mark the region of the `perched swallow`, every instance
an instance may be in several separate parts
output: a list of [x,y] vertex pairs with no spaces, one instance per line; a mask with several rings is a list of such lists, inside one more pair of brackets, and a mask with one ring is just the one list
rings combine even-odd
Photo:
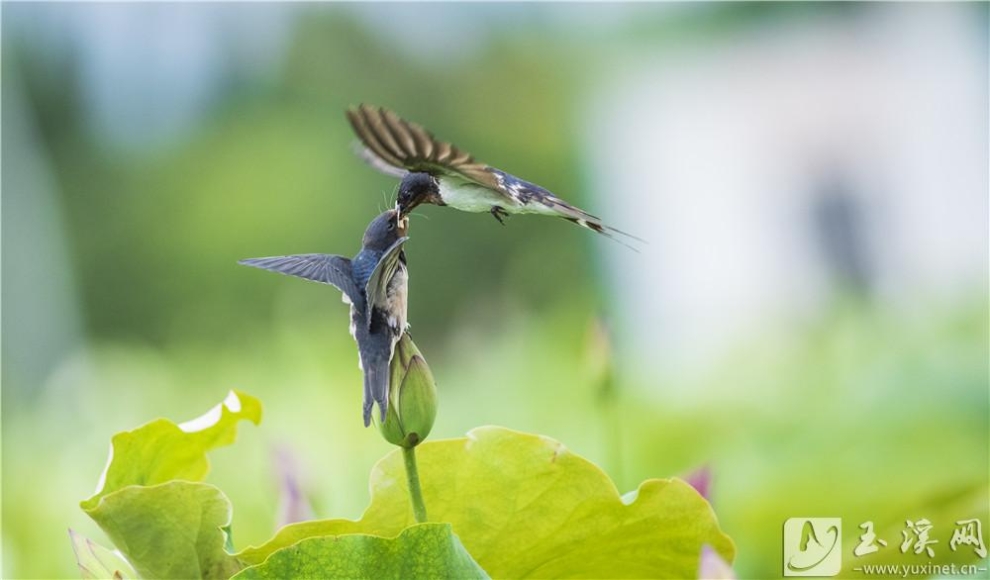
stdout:
[[597,217],[562,200],[544,188],[477,161],[469,154],[448,143],[438,140],[425,128],[401,118],[392,111],[364,104],[347,111],[347,118],[363,146],[359,153],[363,159],[379,171],[401,179],[397,197],[397,209],[404,216],[421,203],[449,206],[467,212],[488,212],[500,222],[509,214],[537,214],[559,217],[609,237],[614,233],[639,239],[606,225]]
[[364,391],[363,414],[365,426],[369,426],[373,403],[378,403],[381,421],[385,420],[388,403],[390,364],[396,344],[407,328],[407,299],[408,277],[403,246],[407,239],[408,218],[400,216],[393,208],[381,214],[370,223],[364,234],[361,249],[352,260],[337,255],[311,254],[245,259],[238,263],[335,286],[343,293],[344,301],[350,304],[350,331],[358,346],[360,366],[364,375]]

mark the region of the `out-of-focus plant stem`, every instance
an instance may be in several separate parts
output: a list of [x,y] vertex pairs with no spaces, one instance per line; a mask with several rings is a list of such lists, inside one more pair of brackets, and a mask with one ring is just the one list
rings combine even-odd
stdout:
[[589,327],[586,350],[586,357],[589,375],[598,399],[598,409],[603,429],[603,439],[605,444],[606,468],[621,490],[625,484],[622,448],[622,419],[619,404],[620,395],[614,365],[610,332],[606,322],[600,318],[593,318]]

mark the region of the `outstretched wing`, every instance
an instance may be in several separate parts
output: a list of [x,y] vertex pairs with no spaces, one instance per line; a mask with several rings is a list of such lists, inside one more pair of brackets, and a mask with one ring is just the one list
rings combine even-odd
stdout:
[[373,167],[384,173],[401,178],[408,172],[426,172],[438,177],[446,176],[468,181],[495,190],[499,190],[498,184],[488,165],[477,161],[469,154],[446,142],[438,140],[428,131],[420,125],[404,120],[393,112],[383,108],[362,104],[347,111],[347,117],[353,129],[363,146],[360,156]]
[[365,293],[369,307],[366,310],[366,318],[369,329],[372,321],[372,312],[375,307],[384,308],[386,304],[388,285],[398,268],[404,243],[410,238],[402,237],[386,250],[376,265],[365,287]]
[[342,256],[322,254],[303,254],[296,255],[256,258],[240,260],[240,264],[280,273],[334,286],[344,293],[351,302],[359,308],[363,308],[363,297],[361,291],[354,282],[350,260]]

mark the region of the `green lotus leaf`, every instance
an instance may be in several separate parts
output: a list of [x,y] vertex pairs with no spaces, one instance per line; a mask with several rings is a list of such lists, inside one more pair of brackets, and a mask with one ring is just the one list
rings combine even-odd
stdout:
[[403,530],[396,538],[386,538],[363,534],[311,537],[275,551],[263,563],[245,569],[234,577],[239,580],[302,578],[356,578],[397,579],[435,578],[482,579],[488,577],[467,552],[448,524],[429,523],[416,525]]
[[[467,550],[484,570],[496,578],[623,577],[697,577],[702,547],[707,543],[727,562],[734,560],[734,544],[720,529],[709,504],[684,481],[660,479],[646,481],[624,501],[610,480],[599,468],[549,438],[493,427],[475,429],[464,438],[427,442],[416,448],[425,503],[432,522],[449,522]],[[322,520],[288,525],[265,545],[244,550],[237,556],[246,564],[259,564],[278,550],[315,536],[366,534],[394,537],[413,523],[401,453],[395,450],[376,465],[371,478],[372,503],[360,520]]]
[[173,480],[203,481],[210,467],[205,453],[212,448],[232,444],[236,436],[236,427],[239,420],[246,419],[258,424],[261,419],[261,404],[256,398],[232,389],[222,402],[200,417],[178,425],[166,419],[158,419],[133,430],[119,433],[112,438],[110,456],[96,494],[81,503],[81,507],[87,511],[94,509],[103,496],[131,485],[150,486]]
[[228,578],[242,567],[239,562],[224,550],[228,538],[224,530],[230,523],[232,511],[228,498],[215,486],[198,482],[173,481],[149,487],[130,486],[105,496],[96,508],[88,512],[132,564],[142,578]]
[[243,418],[260,423],[261,407],[259,400],[232,390],[224,401],[199,418],[178,425],[165,419],[156,420],[134,430],[116,434],[112,440],[110,457],[96,494],[81,503],[81,507],[102,529],[142,577],[195,578],[227,578],[241,568],[239,562],[224,550],[227,540],[225,530],[231,521],[231,506],[225,495],[216,487],[201,482],[210,468],[205,452],[215,447],[230,444],[235,440],[237,423]]

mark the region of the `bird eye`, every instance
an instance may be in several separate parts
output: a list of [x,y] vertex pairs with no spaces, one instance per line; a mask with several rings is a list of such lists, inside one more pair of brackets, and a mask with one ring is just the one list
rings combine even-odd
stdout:
[[394,230],[395,226],[395,225],[392,221],[388,222],[388,230],[390,231]]

